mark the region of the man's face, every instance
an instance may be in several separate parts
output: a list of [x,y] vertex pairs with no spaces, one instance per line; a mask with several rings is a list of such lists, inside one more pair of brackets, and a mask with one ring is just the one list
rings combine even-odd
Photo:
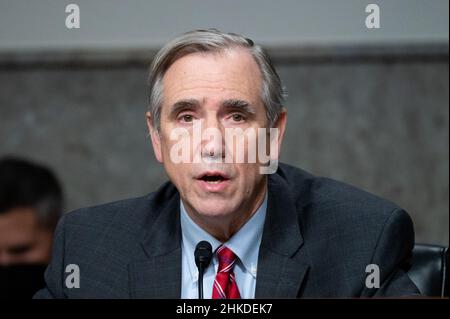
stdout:
[[44,264],[49,262],[52,242],[52,232],[44,229],[40,226],[36,217],[36,212],[31,208],[16,208],[0,214],[0,266],[7,266],[17,264]]
[[[253,129],[256,133],[258,128],[268,127],[265,108],[261,100],[261,76],[258,66],[249,53],[242,49],[234,49],[219,53],[195,53],[180,58],[169,67],[163,79],[163,102],[161,110],[160,130],[158,133],[152,126],[150,113],[147,119],[156,158],[163,163],[170,180],[175,184],[188,211],[198,220],[204,221],[245,218],[257,209],[263,200],[267,182],[266,175],[260,174],[258,161],[250,163],[224,163],[225,150],[232,148],[236,158],[237,146],[225,145],[225,129]],[[192,151],[188,162],[174,163],[171,157],[171,150],[179,140],[171,139],[171,133],[178,128],[185,129],[188,133],[186,138]],[[223,139],[203,136],[199,142],[195,142],[194,124],[200,124],[202,133],[207,129],[214,129],[222,134]],[[279,141],[280,145],[285,123],[285,114],[283,113],[279,122],[280,136]],[[222,162],[194,162],[195,153],[203,159],[211,158]],[[243,151],[247,160],[251,138],[245,140]]]

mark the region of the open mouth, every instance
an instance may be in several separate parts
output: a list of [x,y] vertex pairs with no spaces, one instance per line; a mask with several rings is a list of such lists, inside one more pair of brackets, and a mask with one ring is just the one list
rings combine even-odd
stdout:
[[220,173],[206,173],[198,179],[208,183],[209,184],[217,184],[230,179],[224,175]]

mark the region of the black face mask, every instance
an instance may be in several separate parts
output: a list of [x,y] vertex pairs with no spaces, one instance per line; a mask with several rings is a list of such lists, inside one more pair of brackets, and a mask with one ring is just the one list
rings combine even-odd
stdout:
[[19,264],[21,265],[0,266],[0,299],[31,299],[38,290],[45,287],[44,277],[44,273],[47,266],[46,264]]

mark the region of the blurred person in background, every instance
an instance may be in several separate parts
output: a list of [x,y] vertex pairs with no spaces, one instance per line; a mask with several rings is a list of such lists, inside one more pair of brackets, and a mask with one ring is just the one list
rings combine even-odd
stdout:
[[50,260],[53,234],[57,223],[61,215],[63,198],[62,189],[54,173],[47,167],[22,159],[11,157],[0,158],[0,298],[31,298],[36,291],[44,286],[43,273]]

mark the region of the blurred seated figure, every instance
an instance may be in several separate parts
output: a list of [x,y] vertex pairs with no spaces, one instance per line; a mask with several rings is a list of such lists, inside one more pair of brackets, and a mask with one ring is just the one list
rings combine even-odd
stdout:
[[34,293],[45,285],[43,275],[46,267],[50,260],[52,244],[53,233],[62,211],[62,189],[55,175],[46,167],[18,158],[6,157],[0,159],[0,299],[9,298],[31,298]]

